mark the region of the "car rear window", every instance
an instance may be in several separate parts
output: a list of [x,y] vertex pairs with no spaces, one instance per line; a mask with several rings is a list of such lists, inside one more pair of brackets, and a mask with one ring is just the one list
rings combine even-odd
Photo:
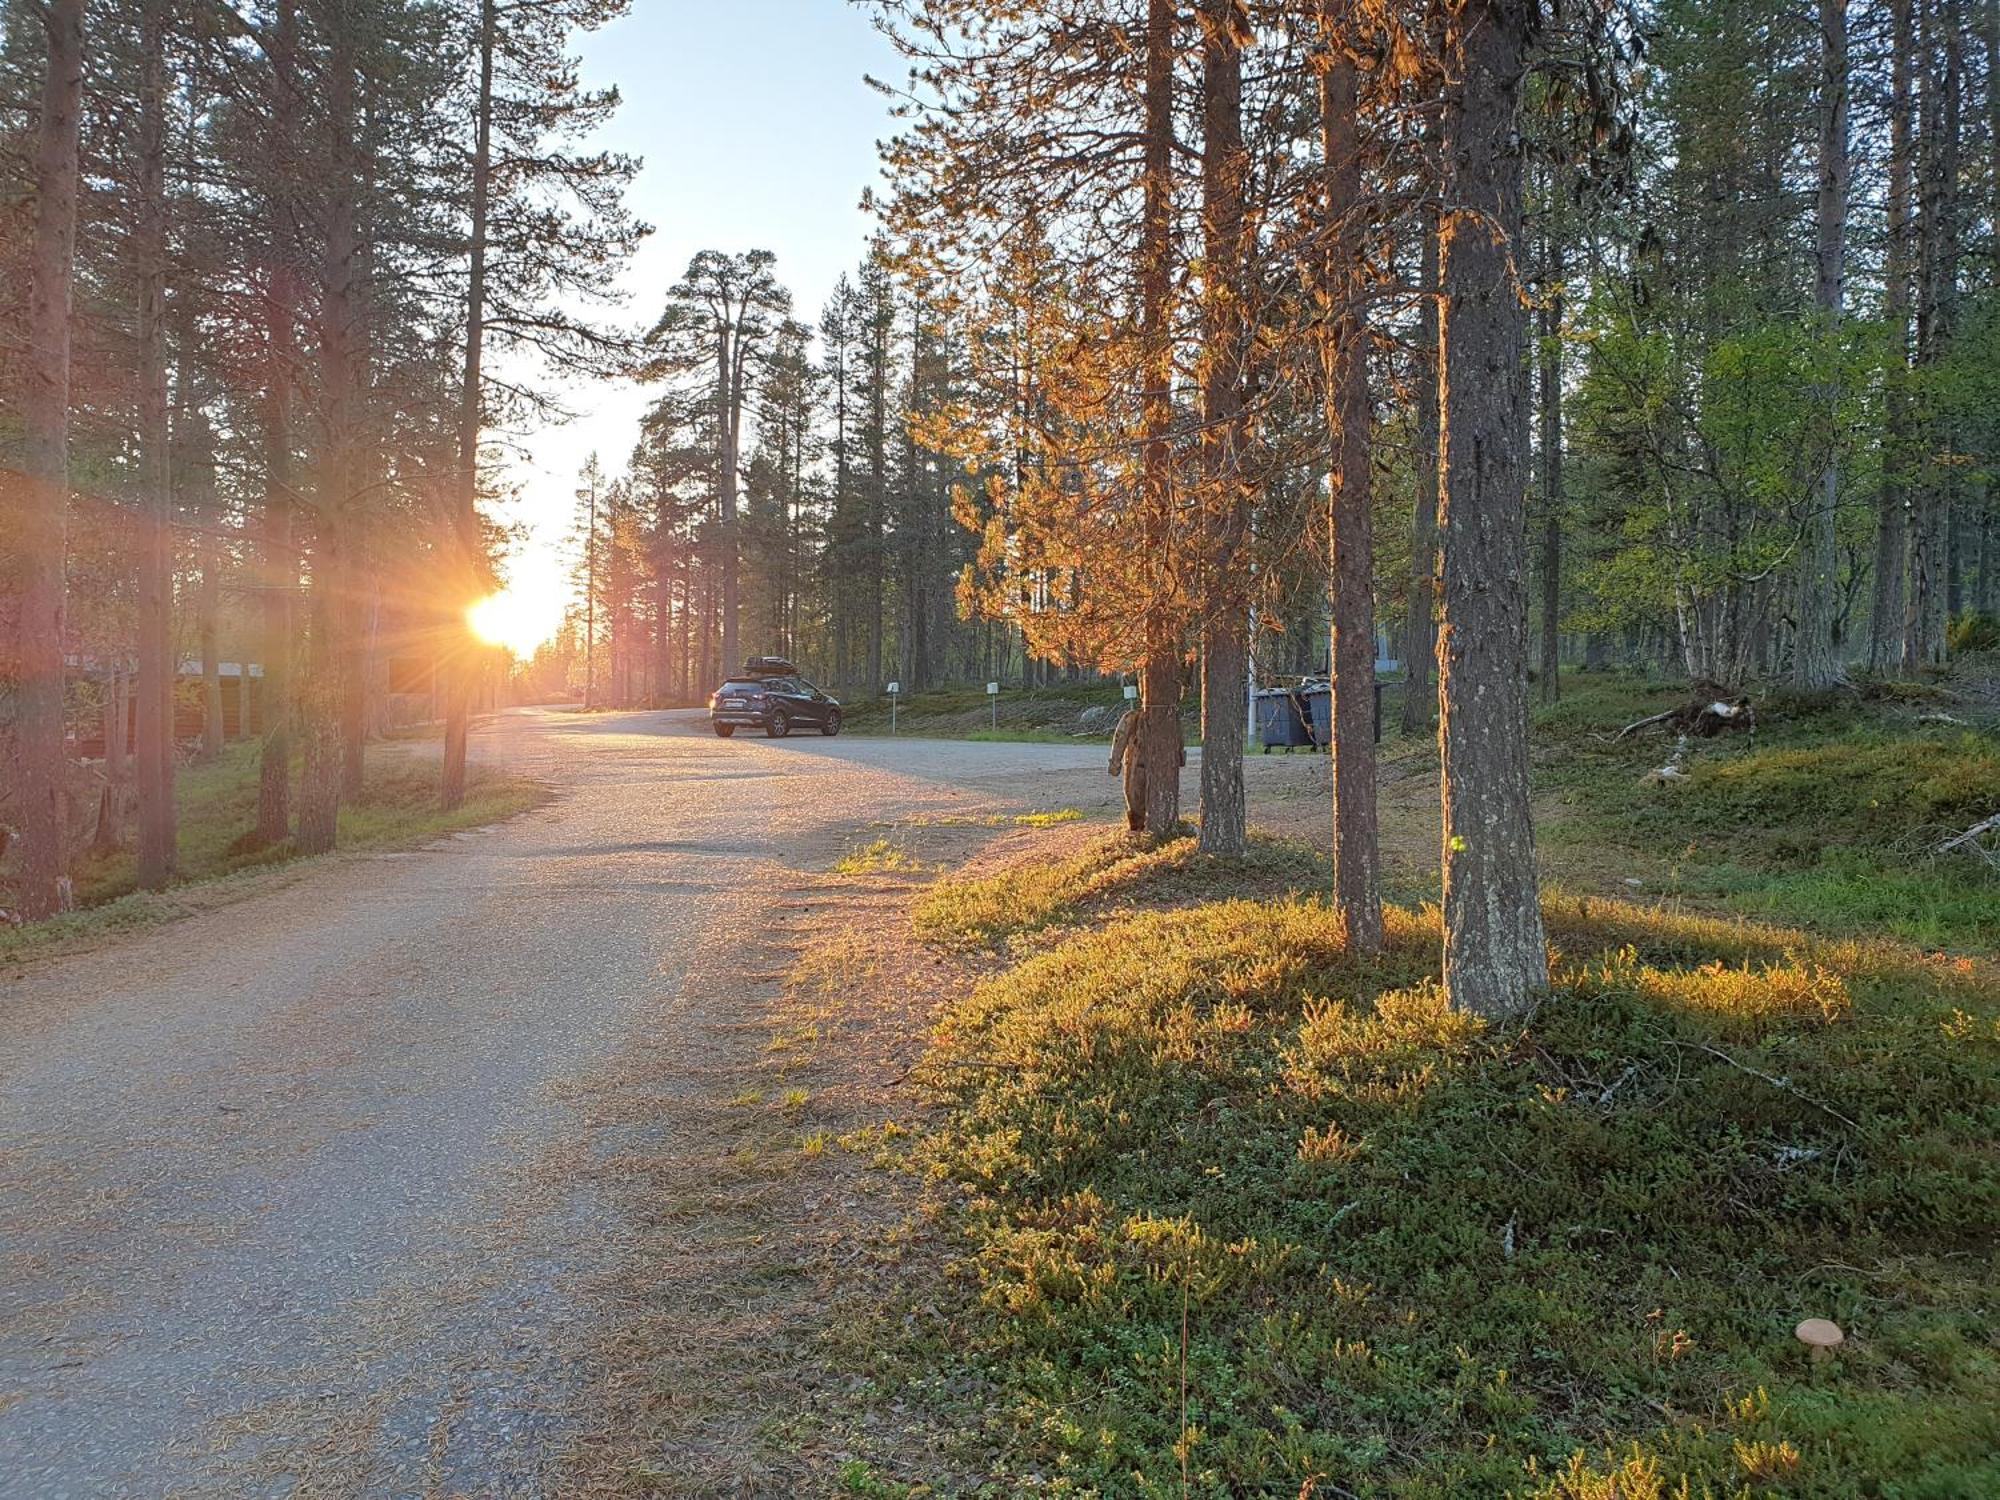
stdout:
[[735,693],[758,692],[762,690],[764,683],[760,680],[731,680],[723,683],[719,691],[725,693]]

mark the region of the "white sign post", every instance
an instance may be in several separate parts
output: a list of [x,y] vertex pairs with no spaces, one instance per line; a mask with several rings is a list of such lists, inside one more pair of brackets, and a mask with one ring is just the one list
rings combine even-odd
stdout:
[[1000,685],[997,681],[989,681],[986,685],[986,691],[989,697],[990,711],[990,720],[992,728],[997,731],[997,703]]
[[1126,684],[1123,688],[1123,697],[1129,701],[1137,699],[1139,691],[1137,685],[1131,684]]
[[900,681],[893,681],[887,684],[887,691],[891,699],[891,730],[893,736],[897,731],[897,718],[898,696],[900,692]]

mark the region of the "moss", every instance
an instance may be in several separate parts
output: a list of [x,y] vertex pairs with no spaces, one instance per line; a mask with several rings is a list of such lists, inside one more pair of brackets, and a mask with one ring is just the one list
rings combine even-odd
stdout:
[[[1244,858],[1225,859],[1201,854],[1192,836],[1160,841],[1121,833],[1105,835],[1064,859],[1014,864],[990,873],[942,881],[921,897],[913,910],[913,928],[920,939],[947,947],[966,949],[999,946],[1009,939],[1075,920],[1080,914],[1127,899],[1166,906],[1227,890],[1237,892],[1280,892],[1325,883],[1327,867],[1322,859],[1300,844],[1253,835]],[[1032,814],[1015,820],[1038,827]],[[1050,821],[1071,821],[1058,814]]]
[[[1078,1494],[1180,1494],[1185,1453],[1190,1493],[1436,1496],[1975,1495],[2000,1481],[2000,1365],[1987,1330],[2000,1183],[1991,1142],[2000,1123],[2000,1023],[1990,971],[1881,943],[1827,943],[1794,931],[1562,898],[1547,913],[1557,946],[1554,991],[1527,1023],[1495,1026],[1451,1011],[1437,986],[1437,914],[1392,908],[1380,958],[1350,956],[1339,914],[1318,900],[1217,901],[1113,916],[991,977],[941,1018],[925,1075],[944,1114],[914,1159],[950,1192],[940,1203],[964,1256],[947,1314],[955,1338],[931,1353],[926,1400],[986,1393],[967,1429],[983,1433],[990,1471]],[[1853,1337],[1837,1366],[1812,1367],[1789,1331],[1805,1315],[1834,1316]]]

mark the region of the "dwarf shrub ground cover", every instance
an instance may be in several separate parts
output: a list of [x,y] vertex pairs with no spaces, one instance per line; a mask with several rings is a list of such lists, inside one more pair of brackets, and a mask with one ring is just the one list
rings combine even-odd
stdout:
[[[1992,967],[1880,943],[1815,943],[1798,931],[1663,913],[1619,902],[1553,898],[1547,911],[1557,970],[1553,992],[1525,1023],[1494,1026],[1450,1010],[1436,984],[1437,913],[1392,909],[1380,959],[1350,957],[1338,914],[1316,900],[1220,901],[1113,918],[991,977],[939,1021],[929,1072],[945,1122],[918,1145],[962,1254],[917,1379],[933,1401],[967,1403],[995,1492],[1166,1495],[1197,1495],[1524,1496],[1587,1500],[1756,1495],[1966,1497],[2000,1493],[2000,1357],[1993,1328],[2000,1048]],[[1806,1315],[1835,1317],[1851,1337],[1837,1363],[1813,1367],[1790,1331]]]

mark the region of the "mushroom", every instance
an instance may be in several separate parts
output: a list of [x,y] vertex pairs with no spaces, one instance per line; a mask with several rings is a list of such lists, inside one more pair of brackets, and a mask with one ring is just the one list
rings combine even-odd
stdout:
[[1844,1342],[1845,1334],[1837,1324],[1827,1319],[1809,1318],[1798,1323],[1795,1329],[1796,1338],[1809,1349],[1812,1361],[1822,1363],[1832,1358],[1835,1350]]

